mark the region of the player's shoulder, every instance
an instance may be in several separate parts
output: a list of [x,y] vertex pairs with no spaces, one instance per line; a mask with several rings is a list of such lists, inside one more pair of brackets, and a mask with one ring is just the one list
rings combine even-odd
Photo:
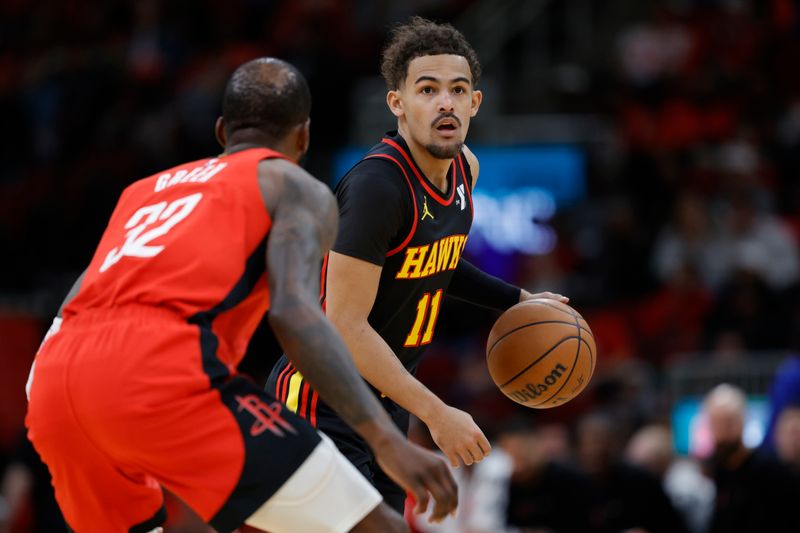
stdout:
[[385,197],[390,196],[397,196],[402,197],[406,195],[408,186],[401,170],[395,163],[384,158],[367,156],[359,161],[346,173],[337,186],[337,194],[345,193],[350,194],[354,193]]
[[463,145],[462,152],[469,168],[469,171],[472,178],[472,182],[473,188],[478,178],[480,168],[478,159],[476,155],[471,151],[467,145]]
[[283,184],[308,189],[311,191],[316,191],[322,189],[328,189],[322,183],[295,162],[281,158],[262,159],[258,165],[258,176],[260,180],[264,179],[268,179],[280,182]]
[[262,196],[269,212],[273,212],[279,203],[292,203],[300,207],[304,206],[326,208],[334,201],[329,188],[304,169],[295,163],[285,159],[275,158],[260,161],[258,167],[258,181]]
[[390,159],[386,158],[374,153],[368,153],[351,168],[345,175],[343,179],[361,178],[365,176],[381,179],[388,182],[396,182],[398,177],[402,179],[402,171],[400,166]]

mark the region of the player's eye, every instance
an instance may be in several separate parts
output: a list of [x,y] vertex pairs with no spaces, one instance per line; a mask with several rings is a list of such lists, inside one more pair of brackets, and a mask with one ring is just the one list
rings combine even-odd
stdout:
[[433,87],[429,86],[426,86],[421,89],[421,93],[426,94],[433,94],[434,90]]
[[466,89],[462,86],[456,86],[455,88],[454,86],[453,92],[456,94],[464,94],[466,93]]

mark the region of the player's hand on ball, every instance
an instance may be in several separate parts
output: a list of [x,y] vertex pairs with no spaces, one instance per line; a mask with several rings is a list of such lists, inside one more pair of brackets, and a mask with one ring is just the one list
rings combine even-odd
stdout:
[[560,302],[565,304],[569,302],[569,298],[565,296],[555,293],[547,291],[539,293],[531,293],[523,289],[520,295],[520,302],[533,299],[542,299],[540,298],[556,300]]
[[468,413],[443,404],[443,407],[427,420],[425,422],[435,443],[449,459],[452,466],[457,467],[461,464],[470,465],[481,460],[490,453],[491,447],[486,437]]
[[435,503],[429,519],[430,522],[439,522],[449,514],[454,513],[458,503],[458,488],[450,470],[444,461],[438,455],[399,437],[373,449],[378,463],[387,475],[406,490],[412,493],[416,502],[415,513],[420,514],[426,512],[431,496]]

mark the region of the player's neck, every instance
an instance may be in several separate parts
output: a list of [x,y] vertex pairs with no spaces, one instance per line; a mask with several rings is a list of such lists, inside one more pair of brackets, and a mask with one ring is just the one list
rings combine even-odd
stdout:
[[234,134],[229,138],[224,151],[227,155],[244,150],[255,148],[266,148],[280,153],[295,161],[295,154],[291,149],[291,145],[286,138],[278,141],[262,136],[249,134],[245,135],[239,134]]
[[441,159],[433,157],[425,147],[414,141],[412,137],[400,127],[399,132],[408,146],[412,156],[417,165],[430,182],[436,186],[443,193],[447,191],[448,187],[448,174],[452,161],[451,159]]

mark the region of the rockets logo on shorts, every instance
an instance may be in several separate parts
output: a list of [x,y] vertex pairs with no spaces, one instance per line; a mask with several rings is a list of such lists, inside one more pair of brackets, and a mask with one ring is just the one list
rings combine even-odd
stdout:
[[234,396],[238,403],[237,411],[246,411],[252,415],[256,419],[250,430],[251,436],[255,437],[268,430],[278,437],[283,437],[285,434],[283,430],[293,434],[297,434],[296,429],[280,415],[283,405],[279,402],[272,402],[271,406],[263,402],[254,394],[250,394],[245,396]]

